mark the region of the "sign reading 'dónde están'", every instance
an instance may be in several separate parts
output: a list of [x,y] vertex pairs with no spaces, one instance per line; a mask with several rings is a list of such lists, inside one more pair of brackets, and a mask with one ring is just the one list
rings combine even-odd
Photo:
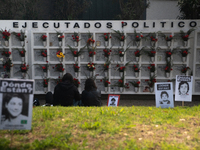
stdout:
[[31,128],[32,117],[33,97],[33,88],[34,80],[30,80],[12,79],[3,79],[1,80],[0,81],[0,119],[0,129],[3,130],[30,130]]

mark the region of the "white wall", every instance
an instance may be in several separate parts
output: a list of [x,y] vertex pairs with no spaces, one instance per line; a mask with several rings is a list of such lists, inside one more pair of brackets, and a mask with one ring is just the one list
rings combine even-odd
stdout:
[[150,2],[150,7],[147,9],[146,14],[146,20],[151,20],[168,19],[177,19],[177,17],[179,14],[179,8],[177,6],[178,1],[176,0],[149,0]]

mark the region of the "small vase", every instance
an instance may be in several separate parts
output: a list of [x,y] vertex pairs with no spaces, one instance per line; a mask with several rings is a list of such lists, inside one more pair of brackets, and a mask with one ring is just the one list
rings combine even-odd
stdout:
[[22,62],[24,63],[25,61],[25,57],[21,57]]
[[109,46],[108,45],[108,41],[105,41],[105,47]]
[[155,57],[150,57],[152,63],[153,62],[155,61]]
[[63,46],[62,45],[62,41],[59,41],[59,47]]
[[107,94],[108,91],[108,87],[105,87],[105,91]]
[[62,77],[63,76],[63,72],[60,72],[60,77]]
[[74,61],[77,62],[78,61],[78,57],[74,57]]
[[60,63],[62,60],[62,58],[59,58]]
[[166,78],[169,78],[170,74],[169,72],[166,72]]
[[171,45],[171,41],[167,41],[167,46],[170,47]]
[[90,62],[93,62],[93,57],[90,57]]
[[44,62],[48,61],[47,60],[47,57],[43,57]]
[[120,72],[120,77],[123,77],[123,72]]
[[22,78],[25,79],[26,77],[26,72],[22,72]]
[[139,62],[139,57],[136,57],[136,62]]
[[77,47],[78,47],[78,42],[74,41],[74,46]]
[[123,91],[123,87],[120,87],[120,91],[122,94]]
[[122,48],[124,45],[124,41],[121,41],[120,44]]
[[93,71],[90,71],[90,77],[93,77]]
[[8,41],[4,41],[6,47],[10,46],[9,45],[9,42]]
[[149,90],[151,93],[155,90],[154,89],[153,87],[150,87]]
[[106,69],[104,72],[105,77],[109,76],[108,75],[108,71]]
[[137,41],[135,42],[137,47],[141,46],[140,45],[140,41]]
[[44,92],[47,93],[47,89],[49,88],[45,87],[44,88]]
[[75,76],[77,79],[78,76],[78,72],[75,72]]
[[154,47],[155,47],[155,41],[151,41],[151,46]]
[[124,58],[123,60],[124,57],[120,57],[120,61],[123,62]]
[[90,42],[90,46],[93,47],[93,42]]
[[171,57],[167,57],[167,60],[168,62],[171,61]]
[[45,41],[43,41],[43,46],[46,47],[47,46],[47,42]]
[[45,79],[47,76],[47,72],[43,72]]
[[182,57],[182,61],[185,62],[186,62],[186,57]]
[[153,77],[155,73],[154,72],[150,72],[150,76]]
[[135,77],[137,78],[139,76],[139,72],[135,72]]
[[188,45],[188,41],[184,41],[184,47],[187,47]]
[[134,87],[135,94],[136,93],[137,93],[139,89],[138,87]]
[[21,41],[21,45],[23,48],[24,45],[24,41]]

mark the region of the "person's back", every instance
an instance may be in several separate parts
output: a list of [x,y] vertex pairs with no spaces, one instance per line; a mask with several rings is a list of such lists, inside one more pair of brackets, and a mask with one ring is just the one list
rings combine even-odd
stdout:
[[84,106],[101,106],[101,91],[98,90],[95,84],[93,79],[89,78],[88,80],[87,78],[85,85],[85,89],[82,93],[82,102]]
[[58,105],[65,106],[72,106],[73,104],[73,100],[78,101],[80,100],[80,96],[79,92],[77,88],[73,83],[73,76],[72,78],[71,74],[67,73],[68,74],[65,74],[62,80],[62,82],[61,82],[57,85],[56,86],[54,90],[53,100],[53,104],[54,106]]

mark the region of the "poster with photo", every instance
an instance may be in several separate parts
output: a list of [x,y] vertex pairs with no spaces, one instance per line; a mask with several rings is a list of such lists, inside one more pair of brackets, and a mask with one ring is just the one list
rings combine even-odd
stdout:
[[115,95],[109,94],[108,97],[107,106],[118,106],[119,105],[120,95]]
[[155,95],[156,103],[156,107],[167,108],[172,108],[174,107],[173,94],[173,83],[171,82],[161,82],[159,83],[155,83]]
[[33,88],[34,80],[30,80],[12,79],[1,79],[0,82],[0,130],[30,130],[31,128],[32,118],[33,98]]
[[191,102],[192,100],[192,88],[193,76],[177,75],[176,76],[176,81],[175,96],[175,101],[182,101]]

